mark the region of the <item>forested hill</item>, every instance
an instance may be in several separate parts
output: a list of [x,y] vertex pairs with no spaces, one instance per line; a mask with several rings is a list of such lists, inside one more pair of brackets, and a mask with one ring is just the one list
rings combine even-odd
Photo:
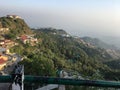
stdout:
[[[107,53],[105,49],[97,48],[93,47],[90,45],[85,44],[85,43],[77,38],[75,38],[71,36],[64,31],[63,30],[61,31],[65,33],[59,33],[58,34],[59,30],[46,28],[39,29],[33,30],[36,34],[36,36],[39,40],[39,44],[35,47],[27,46],[24,54],[24,52],[21,53],[22,56],[22,54],[27,56],[27,58],[23,61],[20,63],[25,64],[26,68],[26,74],[41,75],[46,75],[51,76],[56,75],[56,71],[61,68],[69,72],[74,71],[74,73],[82,74],[83,76],[87,76],[91,78],[104,79],[113,79],[115,80],[117,76],[117,79],[120,79],[119,75],[120,71],[119,70],[113,71],[115,70],[105,64],[102,62],[113,60],[113,58]],[[29,68],[32,67],[31,69]],[[97,72],[98,74],[96,74]],[[31,72],[32,71],[34,72]],[[98,72],[99,70],[99,73]]]
[[39,29],[32,29],[35,30],[40,30],[41,32],[53,34],[62,35],[67,35],[67,32],[61,29],[49,28],[41,28]]
[[0,20],[0,27],[5,28],[9,28],[10,32],[16,35],[23,34],[31,34],[31,30],[24,20],[25,19],[19,18],[14,18],[13,16],[13,18],[5,16],[3,17],[1,17]]
[[[85,41],[78,38],[73,37],[63,30],[59,29],[59,30],[52,28],[47,28],[35,29],[31,30],[24,21],[24,20],[20,18],[15,18],[4,17],[0,18],[0,28],[9,28],[9,31],[6,33],[2,33],[1,37],[2,36],[4,36],[5,39],[8,38],[13,40],[18,44],[10,48],[10,52],[19,54],[22,58],[23,56],[23,61],[20,62],[21,65],[22,63],[25,67],[25,74],[32,75],[51,76],[57,76],[57,70],[60,69],[66,70],[69,74],[73,73],[78,75],[80,74],[84,77],[89,77],[89,79],[106,79],[119,80],[120,78],[120,71],[119,69],[113,70],[115,69],[111,67],[107,64],[102,62],[104,62],[115,60],[114,59],[105,49],[96,47],[95,46],[85,42]],[[21,35],[27,35],[25,36],[24,36],[22,40],[19,39],[16,38]],[[28,42],[23,42],[24,39],[27,39],[28,36]],[[36,39],[39,40],[35,43],[33,43],[33,40],[37,41],[36,40]]]
[[113,45],[108,44],[97,38],[86,37],[82,37],[79,39],[81,39],[85,42],[96,47],[97,48],[101,48],[105,49],[108,54],[113,58],[115,59],[119,59],[120,57],[120,49],[119,49]]
[[102,48],[107,49],[115,49],[116,51],[117,48],[115,46],[107,44],[99,39],[97,38],[85,37],[80,38],[82,39],[86,42],[91,44],[92,45]]

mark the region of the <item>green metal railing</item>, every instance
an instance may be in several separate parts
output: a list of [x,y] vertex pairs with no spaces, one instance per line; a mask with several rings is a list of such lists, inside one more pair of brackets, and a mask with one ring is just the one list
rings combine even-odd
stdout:
[[[24,82],[35,83],[40,83],[45,84],[43,83],[48,84],[55,84],[70,85],[74,85],[85,86],[89,86],[104,87],[109,87],[120,88],[120,82],[110,81],[95,80],[86,80],[74,79],[60,78],[48,77],[34,76],[25,75],[24,78]],[[0,76],[0,83],[9,83],[13,81],[12,76],[10,75],[6,76]]]
[[8,75],[8,76],[1,75],[3,76],[0,76],[0,83],[7,83],[12,82],[12,76]]

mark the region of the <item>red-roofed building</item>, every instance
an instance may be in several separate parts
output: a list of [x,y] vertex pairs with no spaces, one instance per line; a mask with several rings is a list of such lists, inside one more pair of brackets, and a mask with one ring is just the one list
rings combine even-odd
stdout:
[[6,67],[6,60],[5,60],[2,58],[0,58],[0,69],[1,71],[4,67],[5,65]]
[[26,44],[27,40],[27,36],[25,35],[23,35],[20,37],[23,43]]
[[6,62],[3,58],[0,58],[0,65]]
[[25,44],[27,44],[27,43],[33,46],[37,44],[35,43],[39,43],[38,42],[37,38],[34,38],[34,35],[22,35],[16,38],[19,39]]
[[22,35],[21,38],[21,40],[26,40],[27,38],[27,36],[26,35]]

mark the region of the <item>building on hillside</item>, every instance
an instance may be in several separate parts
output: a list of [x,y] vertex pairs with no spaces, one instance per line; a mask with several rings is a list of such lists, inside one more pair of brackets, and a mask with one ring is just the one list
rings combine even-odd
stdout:
[[3,46],[5,44],[4,40],[0,40],[0,46]]
[[2,53],[6,52],[6,48],[4,48],[0,47],[0,53]]
[[13,42],[15,41],[9,40],[5,40],[6,49],[7,48],[8,48],[12,47],[16,45],[18,45],[18,43]]
[[5,52],[5,54],[10,54],[10,50],[8,49],[6,49]]
[[7,15],[8,18],[19,19],[21,19],[21,17],[17,15]]
[[14,46],[14,42],[10,40],[6,40],[8,39],[4,40],[4,41],[6,48]]
[[1,71],[4,67],[5,66],[8,64],[6,62],[8,61],[6,61],[2,58],[0,58],[0,69]]
[[10,50],[8,48],[4,48],[0,47],[0,53],[3,54],[10,54]]
[[4,55],[0,54],[0,59],[4,59],[6,62],[8,59],[8,57]]
[[15,42],[11,40],[6,39],[4,40],[0,40],[0,46],[4,48],[8,48],[12,47],[16,45],[18,45],[18,43],[15,43]]
[[35,36],[33,35],[22,35],[19,37],[16,38],[19,39],[25,44],[27,44],[27,43],[33,46],[37,44],[35,43],[38,43],[38,39],[33,37]]
[[62,37],[70,37],[70,35],[66,34],[61,34]]
[[9,28],[0,28],[0,35],[2,35],[8,32],[9,32]]
[[10,28],[4,27],[2,26],[2,22],[0,22],[0,33],[2,33],[10,30],[8,29]]
[[38,44],[38,39],[36,38],[34,38],[30,40],[32,46],[34,46],[37,42]]
[[26,35],[22,35],[20,38],[23,43],[26,44],[28,42],[27,37]]
[[7,65],[8,57],[1,54],[0,55],[0,69],[1,71],[4,67],[5,66]]
[[0,28],[0,32],[4,32],[9,31],[9,28]]

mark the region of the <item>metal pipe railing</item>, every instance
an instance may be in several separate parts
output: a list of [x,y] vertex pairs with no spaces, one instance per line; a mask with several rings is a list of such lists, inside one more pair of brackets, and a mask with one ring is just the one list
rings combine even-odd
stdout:
[[[75,79],[61,78],[48,77],[34,76],[25,75],[24,78],[24,82],[35,83],[40,83],[45,84],[43,83],[48,84],[57,84],[68,85],[72,85],[85,86],[89,86],[104,87],[109,87],[120,88],[120,82],[114,81],[109,81],[95,80],[85,80]],[[10,75],[6,76],[0,76],[0,83],[8,83],[13,81],[12,78],[12,76]]]

